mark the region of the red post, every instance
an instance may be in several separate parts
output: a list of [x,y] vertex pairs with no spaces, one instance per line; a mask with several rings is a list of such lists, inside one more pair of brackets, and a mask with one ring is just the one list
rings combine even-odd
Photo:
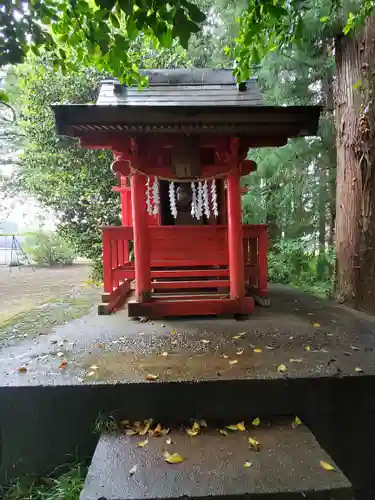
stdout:
[[228,219],[228,239],[229,261],[230,289],[230,298],[243,300],[245,296],[244,269],[243,236],[242,217],[240,188],[240,177],[238,169],[234,169],[227,179],[227,197]]
[[110,233],[104,229],[102,233],[103,257],[103,271],[104,293],[110,293],[113,291],[112,274],[112,259],[111,238]]
[[136,300],[140,302],[145,302],[150,300],[151,296],[151,282],[150,259],[150,255],[149,232],[147,222],[146,202],[145,191],[145,177],[137,172],[133,172],[131,178],[131,189],[132,209],[134,248],[135,271],[136,293]]
[[267,259],[268,239],[267,228],[263,227],[260,232],[258,239],[258,284],[259,292],[258,292],[260,296],[268,296],[268,280]]

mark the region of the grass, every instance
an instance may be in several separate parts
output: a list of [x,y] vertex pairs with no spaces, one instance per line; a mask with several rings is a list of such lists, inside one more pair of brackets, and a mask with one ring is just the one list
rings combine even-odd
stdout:
[[9,485],[3,487],[0,491],[0,496],[2,500],[79,500],[79,496],[82,489],[87,471],[87,466],[79,461],[70,466],[68,470],[64,466],[65,472],[58,474],[57,471],[49,476],[38,478],[28,477],[16,480]]
[[5,320],[0,320],[0,340],[8,338],[13,335],[16,338],[22,338],[25,336],[32,338],[44,333],[47,333],[55,327],[88,314],[98,295],[97,290],[90,289],[76,297],[66,297],[62,299],[51,299],[44,301],[44,303],[29,310],[21,312]]

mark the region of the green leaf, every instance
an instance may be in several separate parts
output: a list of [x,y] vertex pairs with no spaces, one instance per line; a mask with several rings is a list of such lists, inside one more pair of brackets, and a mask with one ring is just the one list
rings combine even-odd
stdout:
[[356,83],[353,85],[353,89],[359,89],[361,86],[361,81],[359,78]]
[[0,102],[3,102],[8,103],[9,101],[9,96],[7,95],[5,91],[1,90],[0,91]]
[[323,17],[322,16],[320,20],[322,23],[326,23],[328,20],[328,16],[324,16]]
[[95,4],[96,3],[98,7],[109,10],[109,11],[112,10],[115,4],[115,0],[95,0]]
[[186,7],[190,18],[193,22],[198,23],[203,23],[206,19],[206,15],[200,10],[198,6],[188,1],[183,2],[183,3]]
[[110,20],[112,24],[114,27],[119,29],[120,27],[120,23],[116,15],[112,12],[110,14]]

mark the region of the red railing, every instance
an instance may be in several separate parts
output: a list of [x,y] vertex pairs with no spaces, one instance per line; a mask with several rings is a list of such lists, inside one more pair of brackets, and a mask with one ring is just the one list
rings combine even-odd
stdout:
[[[190,276],[200,275],[205,276],[229,276],[228,260],[227,226],[212,226],[150,226],[150,244],[151,278],[167,278],[173,275]],[[103,240],[104,292],[110,293],[117,288],[122,281],[134,279],[134,264],[131,260],[129,250],[133,237],[133,228],[129,226],[104,227],[102,231]],[[244,236],[243,240],[245,275],[247,283],[253,292],[263,296],[267,294],[267,225],[243,225]]]

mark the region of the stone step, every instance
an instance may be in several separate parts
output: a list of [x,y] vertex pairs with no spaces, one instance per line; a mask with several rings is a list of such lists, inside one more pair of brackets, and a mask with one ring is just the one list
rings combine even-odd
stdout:
[[[254,500],[279,499],[353,500],[351,484],[331,458],[320,446],[311,432],[303,425],[293,428],[290,420],[279,421],[263,427],[253,428],[248,432],[232,432],[226,437],[214,429],[192,438],[183,430],[173,431],[166,437],[173,441],[169,445],[165,437],[149,437],[146,445],[141,448],[137,444],[146,438],[113,434],[103,434],[97,445],[81,496],[81,500],[148,500],[190,498],[194,499],[247,498]],[[180,454],[185,460],[181,463],[172,465],[166,462],[163,455],[165,450]],[[248,437],[256,439],[261,445],[260,451],[251,450]],[[321,460],[331,464],[335,470],[326,470],[321,465]],[[243,466],[247,462],[250,467]]]

